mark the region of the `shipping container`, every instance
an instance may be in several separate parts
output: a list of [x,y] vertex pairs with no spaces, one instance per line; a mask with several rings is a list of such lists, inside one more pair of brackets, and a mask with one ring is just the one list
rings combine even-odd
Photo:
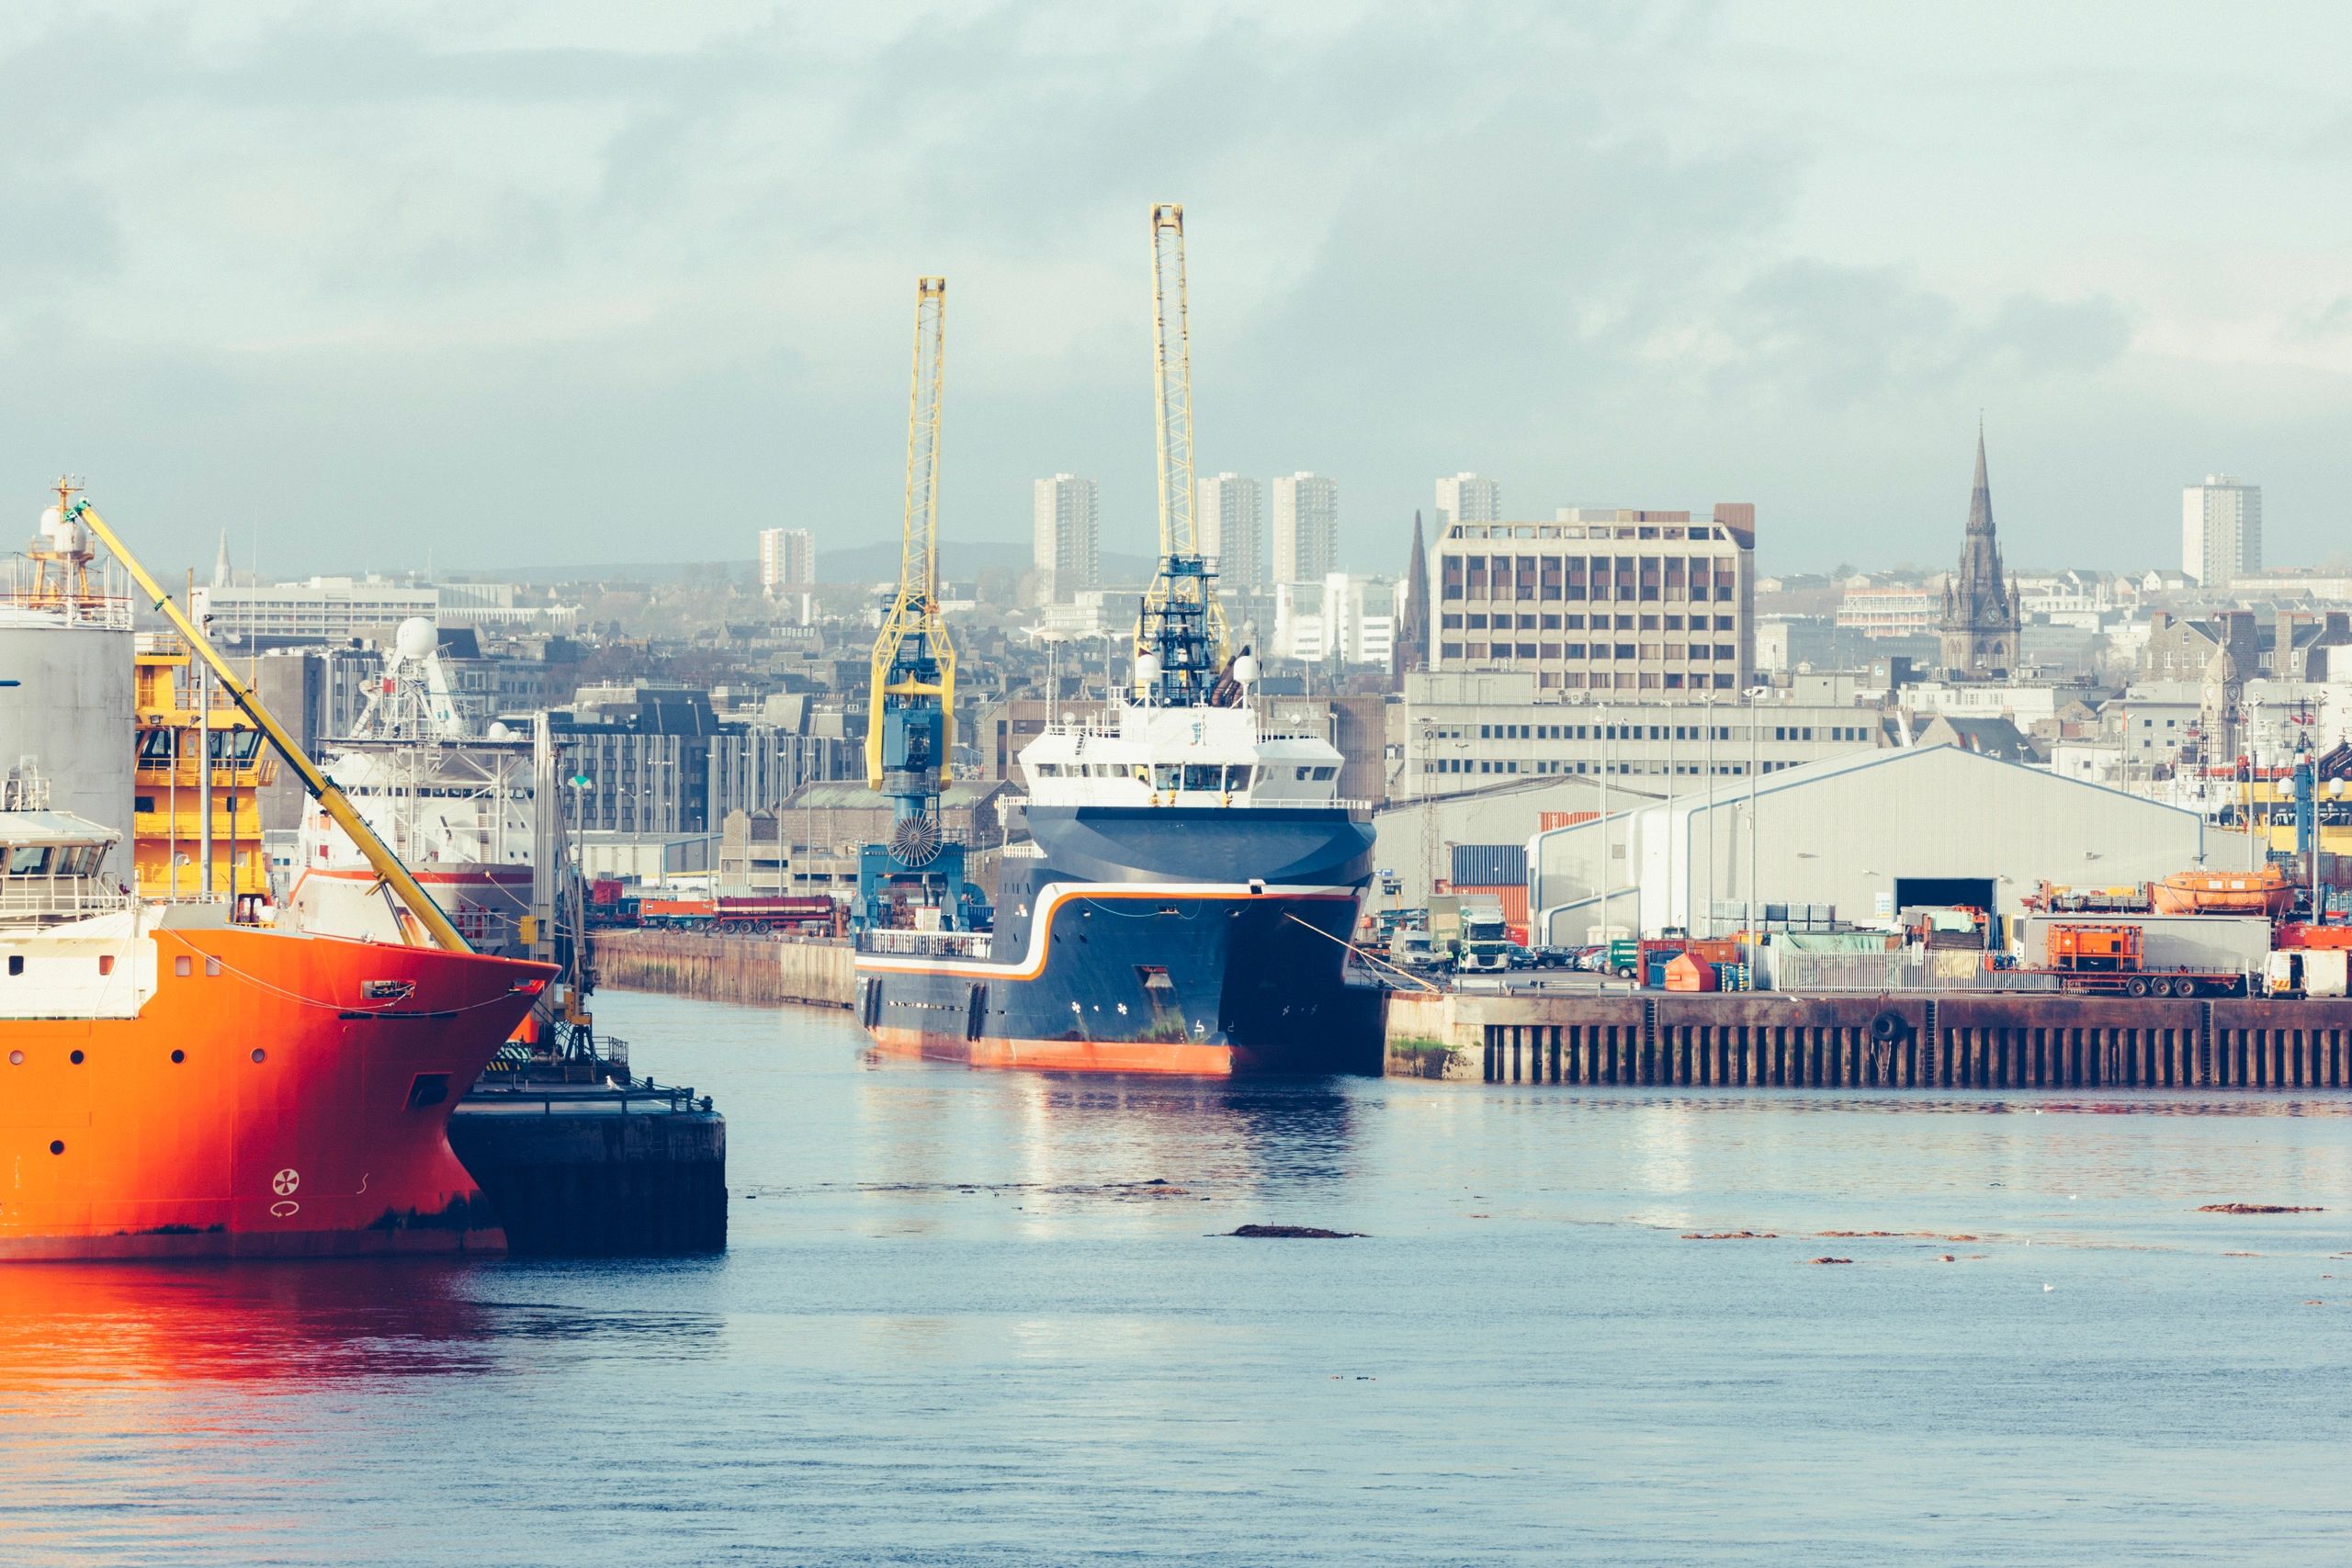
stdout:
[[1452,847],[1450,881],[1454,891],[1463,892],[1471,887],[1489,887],[1515,884],[1523,887],[1527,880],[1526,850],[1524,844],[1456,844]]
[[1539,813],[1539,830],[1546,832],[1598,819],[1599,813],[1592,810],[1546,810]]

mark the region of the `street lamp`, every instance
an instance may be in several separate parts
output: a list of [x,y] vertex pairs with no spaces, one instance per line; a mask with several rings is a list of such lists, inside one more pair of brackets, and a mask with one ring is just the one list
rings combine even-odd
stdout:
[[1758,704],[1770,694],[1770,688],[1759,685],[1747,690],[1749,706],[1750,761],[1748,772],[1748,839],[1749,861],[1747,885],[1747,927],[1751,943],[1756,944],[1758,899],[1756,896],[1759,860],[1758,850],[1759,829],[1758,780],[1760,763],[1759,755],[1760,721],[1758,716]]

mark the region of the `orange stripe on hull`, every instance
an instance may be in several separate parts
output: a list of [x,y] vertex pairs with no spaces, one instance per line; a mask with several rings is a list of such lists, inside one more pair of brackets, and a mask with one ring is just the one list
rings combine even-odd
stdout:
[[964,1064],[975,1067],[1215,1077],[1231,1077],[1236,1070],[1235,1047],[1205,1043],[1102,1042],[985,1037],[977,1041],[886,1026],[869,1031],[876,1048],[884,1054]]
[[324,1255],[496,1247],[503,1239],[447,1137],[447,1116],[533,1000],[514,986],[548,976],[548,967],[477,955],[234,929],[164,929],[141,938],[155,942],[157,987],[137,1017],[0,1021],[0,1258]]

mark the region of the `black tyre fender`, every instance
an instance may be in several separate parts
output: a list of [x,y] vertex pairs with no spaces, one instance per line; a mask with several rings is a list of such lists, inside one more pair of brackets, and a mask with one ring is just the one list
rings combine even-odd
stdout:
[[1881,1010],[1872,1019],[1870,1027],[1871,1037],[1876,1043],[1882,1044],[1893,1044],[1905,1038],[1910,1032],[1909,1022],[1903,1013],[1892,1007]]

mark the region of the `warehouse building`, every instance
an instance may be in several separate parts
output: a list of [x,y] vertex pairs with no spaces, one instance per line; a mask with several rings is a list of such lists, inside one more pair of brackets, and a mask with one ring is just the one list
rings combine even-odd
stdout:
[[1529,867],[1534,942],[1583,943],[1593,928],[1683,929],[1700,936],[1726,935],[1777,908],[1798,907],[1863,923],[1889,920],[1903,907],[1959,904],[2012,915],[2042,881],[2078,886],[2132,885],[2210,863],[2217,867],[2245,864],[2245,839],[2212,828],[2198,814],[1951,745],[1858,753],[1611,812],[1608,818],[1539,833],[1532,844]]

